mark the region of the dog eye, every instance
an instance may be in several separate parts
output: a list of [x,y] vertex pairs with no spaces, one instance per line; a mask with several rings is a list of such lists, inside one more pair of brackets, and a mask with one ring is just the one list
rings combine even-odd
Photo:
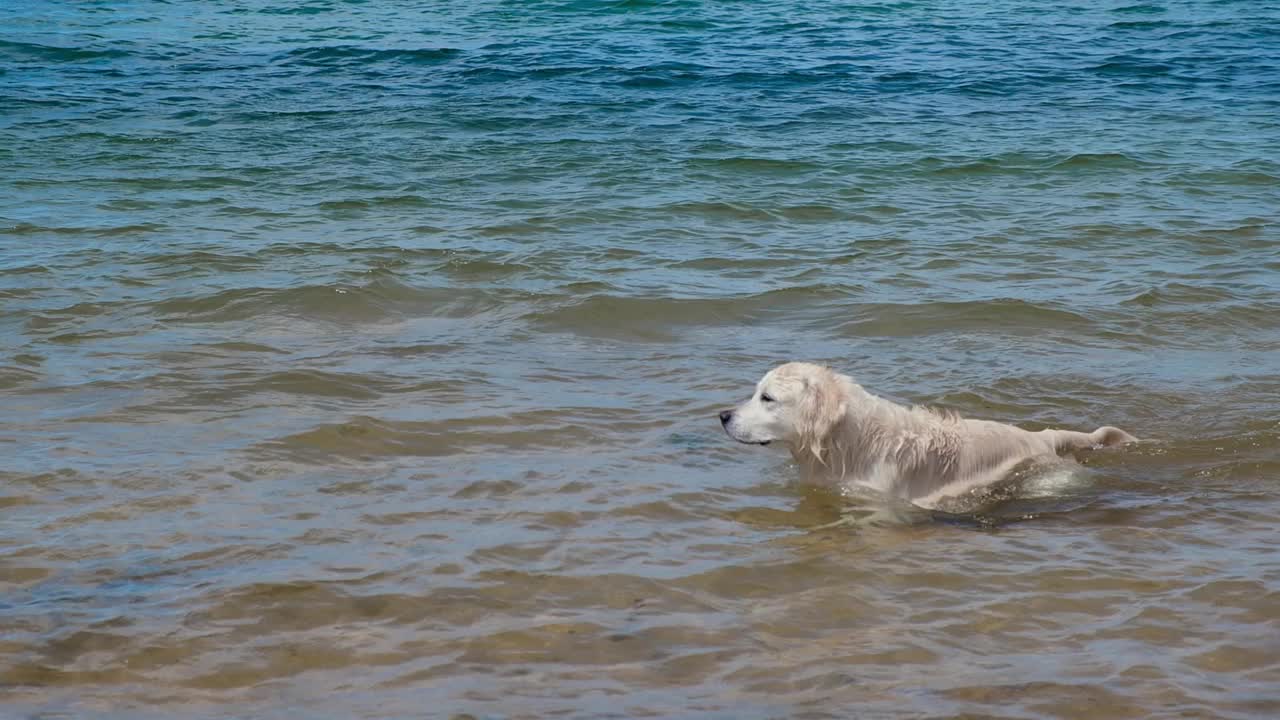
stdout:
[[765,393],[762,393],[760,398],[761,402],[768,403],[774,402],[775,399],[770,395]]

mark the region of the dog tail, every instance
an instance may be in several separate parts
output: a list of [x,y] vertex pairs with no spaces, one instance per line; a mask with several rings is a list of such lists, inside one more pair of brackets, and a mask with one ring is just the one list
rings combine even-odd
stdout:
[[1103,426],[1090,433],[1090,437],[1095,445],[1106,447],[1115,446],[1138,441],[1138,438],[1118,428],[1110,426]]
[[1115,446],[1138,441],[1135,437],[1124,431],[1110,426],[1104,426],[1090,433],[1066,430],[1049,430],[1043,431],[1051,437],[1057,452],[1065,452]]

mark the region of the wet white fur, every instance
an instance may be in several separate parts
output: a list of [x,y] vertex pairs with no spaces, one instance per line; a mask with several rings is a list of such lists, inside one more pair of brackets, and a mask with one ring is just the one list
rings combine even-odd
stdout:
[[871,394],[847,376],[811,363],[786,363],[764,375],[751,398],[731,411],[723,426],[729,435],[742,443],[786,443],[809,481],[862,486],[930,508],[939,500],[1003,479],[1014,467],[1027,460],[1058,455],[1079,449],[1116,445],[1137,440],[1132,435],[1113,427],[1102,427],[1090,433],[1051,429],[1033,432],[1002,423],[965,418],[920,407],[905,407]]

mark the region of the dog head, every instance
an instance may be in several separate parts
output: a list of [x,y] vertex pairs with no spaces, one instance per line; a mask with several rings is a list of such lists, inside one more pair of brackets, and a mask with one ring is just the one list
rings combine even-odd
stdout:
[[742,443],[766,445],[774,441],[786,443],[794,450],[805,450],[822,460],[823,442],[846,414],[848,400],[838,376],[827,368],[807,363],[787,363],[768,372],[759,382],[751,398],[734,408],[718,414],[728,436]]

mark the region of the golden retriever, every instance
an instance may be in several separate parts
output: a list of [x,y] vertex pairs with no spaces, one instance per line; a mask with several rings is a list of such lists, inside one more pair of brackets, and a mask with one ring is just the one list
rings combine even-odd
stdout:
[[927,408],[905,407],[869,393],[849,377],[815,364],[792,362],[773,369],[760,380],[750,400],[718,415],[727,435],[742,443],[766,445],[776,440],[787,445],[807,480],[863,486],[929,509],[942,499],[1001,480],[1021,462],[1081,449],[1116,445],[1137,441],[1133,436],[1115,427],[1102,427],[1090,433],[1051,429],[1034,432],[997,422],[969,419]]

